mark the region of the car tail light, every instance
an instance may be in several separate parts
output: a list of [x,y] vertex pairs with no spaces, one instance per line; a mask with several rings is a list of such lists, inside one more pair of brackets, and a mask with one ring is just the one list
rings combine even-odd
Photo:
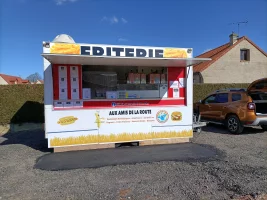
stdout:
[[247,106],[248,109],[251,110],[255,110],[255,104],[253,103],[248,103]]

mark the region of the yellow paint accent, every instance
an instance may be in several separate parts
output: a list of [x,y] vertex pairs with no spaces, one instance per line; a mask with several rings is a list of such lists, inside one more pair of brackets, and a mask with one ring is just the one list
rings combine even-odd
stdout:
[[96,121],[95,122],[97,125],[98,129],[99,129],[101,125],[101,121],[99,113],[95,113]]
[[72,124],[77,120],[79,119],[73,116],[65,116],[67,117],[60,118],[57,123],[61,125],[67,125]]
[[168,48],[164,49],[164,56],[162,57],[167,58],[187,58],[188,56],[186,50],[181,49],[177,49]]
[[101,135],[92,135],[73,137],[64,138],[60,138],[56,137],[50,140],[50,146],[56,146],[77,145],[85,144],[98,143],[102,143],[117,142],[130,141],[147,140],[152,139],[169,138],[188,137],[192,137],[193,135],[193,131],[191,130],[184,130],[179,132],[173,131],[155,132],[145,133],[139,132],[141,133],[123,133],[119,134]]
[[60,43],[56,43],[52,45],[50,49],[50,53],[67,54],[80,54],[80,45],[76,44],[70,44]]

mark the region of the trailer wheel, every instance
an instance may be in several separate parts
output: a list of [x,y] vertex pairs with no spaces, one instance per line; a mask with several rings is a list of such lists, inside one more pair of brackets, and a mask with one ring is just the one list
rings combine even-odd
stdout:
[[198,128],[196,128],[196,132],[199,133],[203,132],[202,131],[202,128],[200,127]]
[[267,131],[267,125],[261,125],[261,128],[265,131]]

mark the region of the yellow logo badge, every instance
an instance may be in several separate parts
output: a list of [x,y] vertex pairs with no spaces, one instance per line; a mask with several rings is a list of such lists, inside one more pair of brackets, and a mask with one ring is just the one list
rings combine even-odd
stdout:
[[60,118],[57,123],[61,125],[67,125],[75,123],[76,119],[77,120],[79,119],[73,116],[65,116],[67,117]]
[[171,115],[172,122],[173,121],[181,121],[182,119],[182,113],[177,111],[175,113],[174,111]]

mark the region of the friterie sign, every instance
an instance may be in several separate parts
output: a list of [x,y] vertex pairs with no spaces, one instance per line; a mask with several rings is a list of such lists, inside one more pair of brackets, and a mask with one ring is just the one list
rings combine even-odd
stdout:
[[129,46],[120,46],[98,45],[89,45],[71,44],[53,43],[50,49],[50,53],[65,54],[75,54],[93,56],[117,57],[134,57],[161,58],[188,58],[191,53],[191,49],[181,48],[172,48],[150,47],[141,47],[135,46],[137,47]]

